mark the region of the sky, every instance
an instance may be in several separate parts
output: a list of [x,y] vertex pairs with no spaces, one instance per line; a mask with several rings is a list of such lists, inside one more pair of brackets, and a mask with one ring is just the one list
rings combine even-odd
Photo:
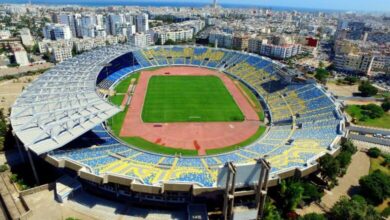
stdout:
[[[312,8],[327,9],[348,10],[352,10],[367,11],[365,10],[374,11],[390,11],[390,0],[238,0],[240,1],[234,0],[219,0],[219,2],[223,3],[258,4],[258,5],[271,6],[295,7],[300,8]],[[182,1],[187,1],[185,0],[179,0]]]
[[[373,11],[390,12],[390,0],[216,0],[222,4],[237,4],[244,5],[242,4],[265,6],[269,6],[301,8],[318,9],[345,10],[343,11]],[[81,3],[86,2],[109,2],[113,4],[116,2],[126,3],[127,2],[178,2],[185,3],[190,2],[194,3],[198,2],[207,4],[212,2],[212,0],[146,0],[45,0],[45,2],[55,3],[56,1],[63,3],[70,2],[74,3],[75,2]],[[0,0],[0,2],[13,2],[17,3],[24,2],[28,2],[28,0]],[[32,2],[36,1],[39,2],[39,0],[32,0]]]

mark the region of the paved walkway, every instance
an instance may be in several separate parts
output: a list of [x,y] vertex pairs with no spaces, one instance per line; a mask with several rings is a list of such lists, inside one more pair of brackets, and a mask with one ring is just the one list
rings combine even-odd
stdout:
[[353,155],[351,163],[348,168],[346,173],[343,177],[338,179],[339,185],[335,187],[330,191],[325,191],[325,195],[322,198],[320,205],[314,203],[309,206],[297,210],[297,214],[304,214],[314,212],[318,213],[322,213],[330,208],[339,200],[341,196],[348,196],[355,193],[355,189],[359,186],[359,179],[363,176],[369,174],[370,162],[369,157],[363,152],[359,151]]

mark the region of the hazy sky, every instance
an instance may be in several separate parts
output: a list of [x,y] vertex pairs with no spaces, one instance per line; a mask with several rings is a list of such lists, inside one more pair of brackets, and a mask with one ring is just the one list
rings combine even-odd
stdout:
[[[246,4],[264,6],[277,6],[288,7],[305,8],[326,9],[347,10],[370,11],[383,11],[390,12],[390,0],[216,0],[220,3],[239,4]],[[181,2],[185,3],[188,2],[211,3],[213,0],[40,0],[42,1],[49,2],[53,3],[58,2],[64,3],[69,2],[73,3],[78,2],[78,3],[93,2],[109,2],[113,4],[116,2],[126,3],[127,2]],[[28,0],[0,0],[0,3],[4,1],[5,2],[28,2]],[[39,2],[39,0],[31,0],[33,1]]]
[[[273,6],[301,7],[308,8],[318,8],[331,9],[354,10],[373,10],[386,11],[390,11],[390,0],[219,0],[219,2],[228,3],[240,3],[255,4]],[[188,1],[186,0],[177,0],[180,1]]]

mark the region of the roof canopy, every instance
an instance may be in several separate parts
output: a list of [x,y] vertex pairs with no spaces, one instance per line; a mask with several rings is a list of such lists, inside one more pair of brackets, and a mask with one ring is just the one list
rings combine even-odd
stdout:
[[114,45],[116,46],[105,47],[97,49],[67,60],[57,65],[42,75],[27,87],[18,98],[12,108],[11,115],[11,123],[14,131],[25,147],[39,155],[61,147],[80,136],[97,125],[108,119],[120,111],[118,107],[112,105],[104,100],[97,90],[96,85],[97,76],[107,63],[128,51],[136,49],[128,45]]

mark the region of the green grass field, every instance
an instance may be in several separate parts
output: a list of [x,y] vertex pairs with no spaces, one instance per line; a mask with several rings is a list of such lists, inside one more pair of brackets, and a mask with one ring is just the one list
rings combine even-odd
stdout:
[[[167,77],[170,82],[164,86],[165,93],[169,101],[171,101],[171,106],[186,103],[185,109],[179,109],[184,112],[189,109],[193,108],[192,103],[187,101],[189,96],[194,96],[197,100],[197,111],[204,115],[210,112],[219,115],[226,104],[229,108],[228,114],[224,115],[223,119],[230,121],[229,117],[232,113],[236,116],[244,117],[232,97],[218,77],[210,76],[203,77],[201,76],[184,76],[185,79],[173,80],[173,82],[170,79],[176,76],[160,76],[164,77],[163,82]],[[172,148],[152,143],[139,137],[119,137],[119,135],[128,107],[107,121],[112,132],[123,141],[138,148],[151,152],[172,155],[180,154],[184,156],[195,156],[199,154],[196,150],[189,150],[177,148]],[[115,105],[120,106],[132,79],[138,80],[140,73],[139,71],[123,79],[115,88],[116,94],[108,99]],[[225,153],[254,142],[264,133],[266,127],[259,127],[258,131],[250,138],[238,144],[218,149],[210,150],[206,151],[207,155]],[[256,111],[258,111],[260,118],[265,118],[260,105],[257,101],[255,96],[244,85],[240,85],[253,101],[256,101]],[[168,93],[178,94],[183,103],[175,103],[176,96],[172,96]],[[154,92],[161,90],[159,82],[153,86],[157,89]],[[195,119],[188,120],[188,115],[183,117],[183,121],[194,121]],[[202,108],[208,103],[208,110]],[[175,87],[173,91],[171,86],[174,81]],[[181,86],[181,80],[184,80],[185,85]],[[207,121],[213,121],[216,120],[212,118]],[[214,99],[217,103],[212,103]],[[159,118],[158,122],[162,122]],[[154,97],[160,97],[158,95]],[[151,85],[149,81],[149,86]]]
[[390,115],[389,113],[385,113],[382,117],[374,119],[369,118],[364,121],[359,120],[362,118],[363,114],[363,112],[360,106],[358,105],[348,105],[346,109],[347,113],[352,117],[356,118],[357,120],[355,123],[359,124],[357,125],[362,125],[366,126],[382,128],[390,128]]
[[142,118],[144,122],[207,122],[244,121],[244,116],[231,95],[219,78],[215,76],[152,76],[149,80],[147,92],[142,113]]
[[[130,75],[121,81],[115,88],[116,94],[113,96],[109,97],[110,102],[117,106],[120,106],[124,98],[132,79],[135,78],[137,81],[141,72],[137,72]],[[115,115],[107,121],[108,124],[114,134],[119,137],[119,134],[128,109],[128,107],[127,106],[124,110]]]

